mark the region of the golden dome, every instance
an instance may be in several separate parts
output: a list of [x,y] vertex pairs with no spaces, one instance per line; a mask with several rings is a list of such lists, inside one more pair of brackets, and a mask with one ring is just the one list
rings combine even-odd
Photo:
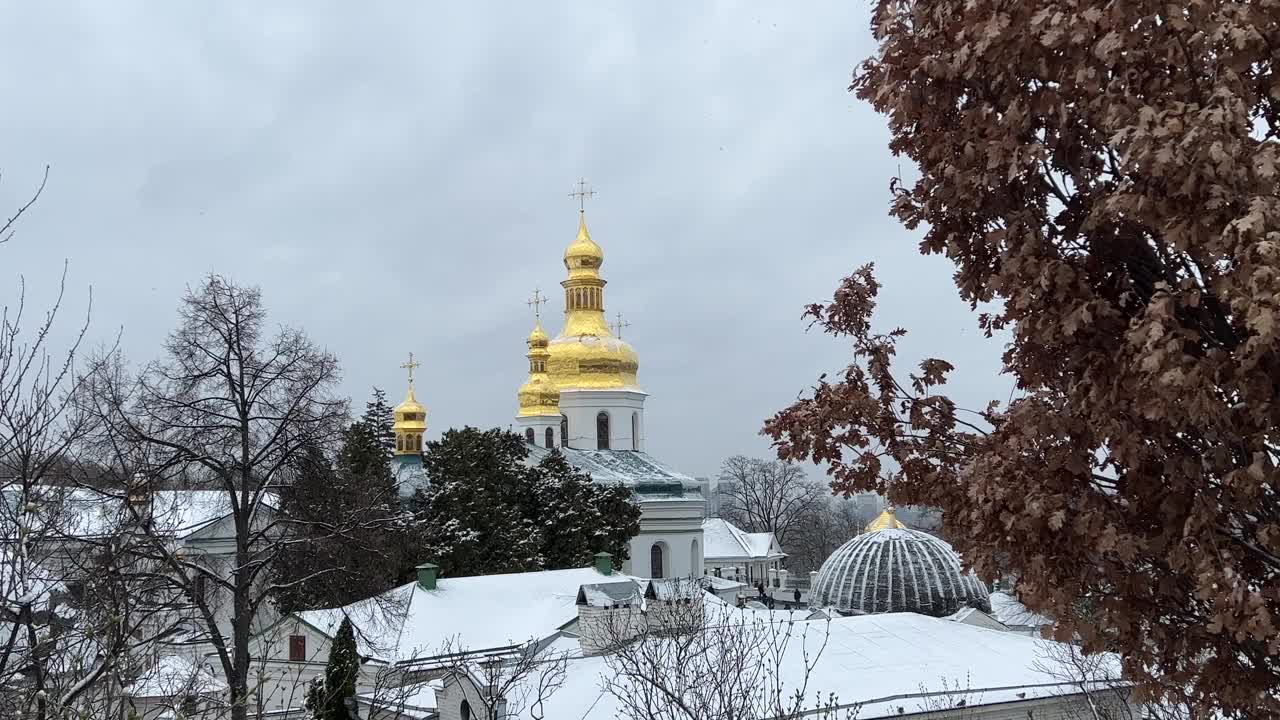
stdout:
[[528,346],[532,349],[536,347],[541,348],[546,348],[550,339],[540,326],[540,323],[536,323],[534,328],[529,335],[527,339]]
[[396,454],[417,454],[422,452],[422,436],[426,429],[426,408],[416,400],[412,384],[410,383],[405,400],[395,407],[393,411],[393,430],[397,439]]
[[527,338],[529,366],[529,375],[527,380],[518,390],[518,416],[559,415],[559,390],[547,375],[548,347],[548,337],[541,327],[539,322]]
[[585,212],[580,210],[580,221],[578,233],[575,239],[566,249],[564,255],[564,265],[569,272],[571,278],[581,276],[597,276],[598,271],[603,263],[603,251],[591,238],[587,229],[585,221]]
[[889,506],[874,520],[865,527],[865,532],[873,532],[885,529],[906,529],[906,526],[896,518],[894,508]]
[[560,334],[548,344],[549,356],[546,367],[550,379],[558,389],[586,389],[637,388],[638,356],[631,346],[611,333],[604,319],[603,291],[606,281],[600,277],[599,270],[603,262],[603,251],[590,237],[585,221],[585,214],[581,212],[577,238],[565,249],[564,262],[569,277],[560,283],[565,291],[565,324]]

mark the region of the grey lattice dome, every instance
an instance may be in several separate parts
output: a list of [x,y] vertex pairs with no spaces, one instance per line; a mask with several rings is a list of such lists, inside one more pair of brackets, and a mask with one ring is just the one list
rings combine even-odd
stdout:
[[989,589],[971,572],[963,572],[958,554],[944,541],[926,533],[905,528],[888,511],[867,527],[868,531],[853,538],[838,549],[823,564],[811,589],[810,602],[816,606],[832,606],[844,612],[884,613],[889,612],[912,612],[939,617],[947,616],[965,607],[975,607],[990,613]]

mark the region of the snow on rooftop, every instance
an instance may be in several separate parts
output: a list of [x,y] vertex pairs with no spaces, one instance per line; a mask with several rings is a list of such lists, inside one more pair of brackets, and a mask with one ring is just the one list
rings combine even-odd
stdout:
[[[627,450],[584,450],[568,448],[558,448],[570,465],[589,474],[596,483],[634,485],[641,482],[679,482],[689,491],[697,490],[699,486],[693,478],[676,471],[644,452]],[[552,451],[530,444],[527,462],[537,464]]]
[[[41,498],[37,501],[46,505],[40,516],[53,525],[51,532],[76,537],[96,537],[114,532],[129,515],[123,490],[72,488],[57,486],[39,487]],[[225,490],[185,490],[156,490],[149,493],[152,526],[162,533],[184,538],[231,514],[230,498]],[[277,507],[279,501],[273,493],[263,495],[263,504],[269,508]],[[12,503],[18,500],[17,492],[5,491],[5,498]]]
[[[1046,650],[1053,643],[1015,633],[1000,632],[912,613],[893,613],[796,622],[780,670],[785,687],[795,690],[803,680],[804,653],[814,654],[827,641],[815,664],[805,689],[805,707],[810,707],[834,693],[841,705],[861,702],[860,720],[921,712],[937,706],[938,698],[924,698],[921,693],[941,693],[944,701],[964,700],[968,707],[1076,693],[1079,687],[1045,671],[1054,664]],[[573,658],[564,685],[543,704],[544,717],[604,720],[621,716],[617,700],[603,688],[603,678],[613,675],[604,656]],[[574,643],[557,641],[547,651],[572,650]],[[776,632],[785,632],[786,621],[771,624]],[[1119,661],[1108,657],[1113,673],[1119,673]]]
[[709,562],[717,560],[732,560],[743,561],[777,559],[785,556],[780,550],[774,551],[776,543],[772,533],[747,533],[726,520],[719,518],[708,518],[703,521],[704,551],[704,559]]
[[1044,626],[1051,626],[1056,623],[1049,617],[1035,613],[1015,598],[1003,592],[994,592],[989,595],[993,616],[1004,625],[1036,628]]
[[593,568],[572,569],[438,579],[436,589],[427,591],[415,582],[341,608],[300,612],[296,615],[305,622],[332,636],[345,615],[351,618],[361,654],[392,662],[410,662],[435,656],[443,652],[475,652],[505,648],[547,638],[577,617],[577,596],[581,586],[620,582],[645,582],[625,575],[603,576]]
[[159,657],[153,665],[142,672],[124,691],[133,698],[179,698],[192,695],[205,695],[224,692],[227,686],[224,679],[205,664],[191,657],[183,655],[167,655]]

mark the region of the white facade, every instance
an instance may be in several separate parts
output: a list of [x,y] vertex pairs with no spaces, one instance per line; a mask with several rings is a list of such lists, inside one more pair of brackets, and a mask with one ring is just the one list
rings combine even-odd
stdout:
[[624,573],[645,578],[701,577],[704,573],[703,564],[702,501],[700,497],[649,497],[641,495],[639,499],[641,508],[640,533],[630,542],[629,557],[623,566]]
[[517,415],[514,425],[518,433],[525,437],[528,442],[537,446],[547,448],[555,448],[561,446],[561,433],[562,419],[560,415]]
[[[559,407],[567,423],[568,432],[566,445],[572,449],[593,450],[621,450],[644,451],[644,404],[647,394],[638,389],[565,389],[560,392]],[[608,429],[607,435],[600,432],[606,423]],[[600,422],[602,414],[605,422]]]

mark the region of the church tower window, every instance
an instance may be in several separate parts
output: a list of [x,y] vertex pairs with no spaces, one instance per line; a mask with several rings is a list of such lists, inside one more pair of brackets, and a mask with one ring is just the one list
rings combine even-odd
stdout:
[[567,447],[567,440],[569,436],[569,428],[567,415],[561,414],[561,432],[560,443],[562,447]]
[[608,413],[604,411],[600,411],[597,415],[596,422],[597,441],[598,449],[602,450],[606,450],[610,449],[610,419]]
[[554,448],[554,430],[550,427],[545,428],[545,446],[549,449]]
[[631,419],[632,451],[640,451],[640,438],[639,417],[638,412],[633,412]]
[[664,553],[661,543],[655,543],[651,546],[650,553],[650,577],[656,579],[664,577],[663,571],[664,563]]
[[527,428],[525,432],[525,436],[526,442],[530,444],[534,444],[535,440],[535,432],[533,428]]

